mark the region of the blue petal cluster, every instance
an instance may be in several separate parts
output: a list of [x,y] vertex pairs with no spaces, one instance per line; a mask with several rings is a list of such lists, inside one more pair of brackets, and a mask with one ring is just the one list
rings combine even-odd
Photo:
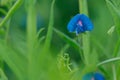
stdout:
[[103,75],[99,73],[95,73],[94,76],[95,80],[105,80]]
[[82,80],[105,80],[104,76],[100,73],[96,72],[97,73],[89,73],[84,76],[83,76]]
[[78,14],[72,18],[68,24],[67,28],[69,31],[70,32],[76,32],[76,34],[82,33],[86,31],[90,31],[93,30],[93,25],[91,21],[86,15],[82,14]]

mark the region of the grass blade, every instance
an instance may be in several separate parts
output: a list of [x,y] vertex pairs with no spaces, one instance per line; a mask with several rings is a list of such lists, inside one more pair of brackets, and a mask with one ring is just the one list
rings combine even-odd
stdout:
[[77,42],[65,35],[65,34],[54,28],[54,31],[65,41],[72,46],[77,50],[80,50],[80,47]]
[[55,0],[53,0],[51,5],[50,16],[48,29],[46,38],[45,43],[45,47],[46,51],[49,49],[51,40],[52,39],[52,35],[54,22],[54,8]]
[[[116,1],[106,0],[107,5],[113,17],[115,24],[116,27],[119,35],[120,35],[120,12],[116,4],[114,4],[115,2]],[[119,0],[119,2],[120,2],[120,1]],[[117,3],[118,3],[118,2],[117,1]]]
[[117,58],[112,58],[101,62],[98,64],[96,65],[99,66],[109,63],[113,62],[118,61],[120,60],[120,57],[115,57]]
[[13,14],[21,5],[23,1],[24,0],[17,0],[17,1],[9,11],[3,20],[0,24],[0,27],[2,27]]
[[[1,43],[0,44],[0,52],[1,50],[0,57],[1,55],[3,59],[13,71],[19,79],[23,79],[25,76],[25,72],[26,74],[25,70],[27,69],[26,67],[27,63],[26,65],[27,61],[26,63],[27,59],[26,61],[25,57],[22,57],[24,56],[17,54],[19,53],[14,52],[14,50],[12,50],[12,49],[8,47],[9,46]],[[23,76],[24,76],[24,77],[23,78]]]

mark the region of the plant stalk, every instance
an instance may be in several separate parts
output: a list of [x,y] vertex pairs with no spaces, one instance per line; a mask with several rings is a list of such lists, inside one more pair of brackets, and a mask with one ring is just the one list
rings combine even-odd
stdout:
[[36,13],[35,2],[37,0],[27,0],[26,2],[27,16],[27,42],[28,56],[28,80],[34,80],[35,79],[35,75],[34,77],[35,73],[34,72],[36,71],[33,71],[35,67],[34,63],[35,65],[35,53],[36,55],[35,51],[35,47],[33,46],[35,46],[37,31],[36,33],[37,29],[36,31],[37,26],[36,23],[37,23],[36,19],[37,21],[36,17]]
[[[89,34],[90,33],[86,32],[82,34],[82,41],[83,53],[86,66],[87,65],[89,64],[89,60],[90,48],[89,38]],[[79,8],[80,14],[83,14],[88,15],[87,1],[88,0],[79,0]]]

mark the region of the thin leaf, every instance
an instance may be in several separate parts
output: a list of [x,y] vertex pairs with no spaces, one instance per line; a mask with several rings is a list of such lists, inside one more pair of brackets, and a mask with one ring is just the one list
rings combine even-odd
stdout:
[[22,4],[23,0],[17,0],[15,4],[13,6],[9,11],[3,20],[0,24],[0,27],[2,27],[13,14]]
[[45,36],[43,36],[39,39],[38,43],[41,43],[45,38]]
[[37,35],[37,39],[38,38],[40,34],[44,31],[45,28],[42,28],[38,31]]
[[[120,8],[118,4],[120,3],[120,0],[106,0],[106,2],[108,6],[108,7],[110,10],[112,14],[114,21],[118,34],[119,36],[120,34],[120,10],[119,12]],[[120,42],[119,39],[116,45],[114,50],[113,57],[116,57],[118,55],[119,45],[120,47]]]
[[13,71],[16,75],[18,77],[21,79],[23,78],[24,75],[25,77],[25,71],[27,68],[26,67],[27,65],[26,62],[27,64],[26,60],[27,61],[24,56],[20,55],[17,53],[16,53],[11,49],[7,47],[9,46],[6,46],[6,45],[2,43],[2,45],[0,42],[0,51],[1,51],[0,55],[1,55],[3,59]]
[[51,43],[53,29],[54,21],[54,8],[55,0],[52,0],[51,8],[50,11],[50,15],[48,29],[47,34],[45,42],[45,50],[47,51],[50,46],[50,41]]
[[74,47],[76,50],[80,50],[80,47],[76,41],[70,38],[63,33],[58,30],[54,28],[54,31],[64,40],[70,45]]
[[[120,36],[120,13],[119,9],[115,3],[118,3],[118,2],[113,1],[109,0],[106,0],[107,5],[110,10],[114,20],[115,24],[116,27],[119,34]],[[120,0],[119,1],[120,4]]]
[[106,64],[113,62],[118,61],[120,60],[120,57],[115,57],[117,58],[112,58],[101,62],[96,65],[99,66]]

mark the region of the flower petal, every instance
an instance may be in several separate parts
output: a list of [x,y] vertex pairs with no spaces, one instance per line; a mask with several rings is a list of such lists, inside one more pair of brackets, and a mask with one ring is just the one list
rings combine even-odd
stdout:
[[93,25],[91,21],[86,15],[82,14],[81,13],[80,20],[82,21],[84,28],[88,31],[94,30],[93,29]]
[[77,25],[76,25],[79,20],[81,15],[79,14],[78,14],[72,18],[68,24],[67,28],[69,32],[74,32],[76,29]]
[[95,80],[105,80],[104,76],[103,75],[99,73],[95,73],[94,76]]
[[91,21],[86,15],[82,14],[78,14],[72,18],[68,24],[67,28],[69,32],[73,32],[76,31],[76,34],[82,33],[86,31],[91,31],[93,29],[93,25]]

